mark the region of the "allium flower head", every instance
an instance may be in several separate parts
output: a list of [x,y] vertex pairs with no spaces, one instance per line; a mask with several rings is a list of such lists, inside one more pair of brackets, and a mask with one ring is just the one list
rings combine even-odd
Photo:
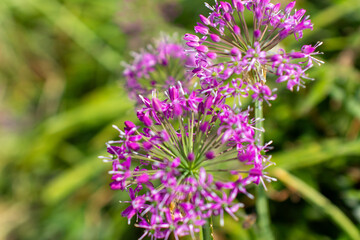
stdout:
[[133,61],[130,63],[124,63],[125,67],[123,74],[126,79],[126,87],[129,93],[130,98],[135,99],[141,104],[142,104],[141,100],[138,95],[149,96],[154,88],[160,92],[163,92],[170,86],[175,84],[179,81],[181,81],[185,89],[190,88],[191,84],[191,79],[193,75],[190,68],[195,67],[195,58],[194,54],[186,54],[183,44],[176,43],[176,41],[168,36],[164,36],[154,45],[149,45],[146,50],[143,50],[138,53],[133,53]]
[[220,224],[224,224],[224,214],[226,213],[237,219],[236,214],[239,208],[244,205],[237,200],[238,195],[244,194],[251,197],[244,187],[252,183],[264,185],[264,181],[274,180],[266,175],[265,168],[272,164],[264,154],[268,150],[268,145],[259,146],[255,132],[255,122],[260,120],[251,118],[249,109],[245,111],[235,110],[224,104],[225,97],[221,95],[214,96],[210,93],[206,96],[196,92],[185,94],[180,86],[170,87],[166,93],[167,99],[159,100],[156,96],[151,99],[142,97],[145,106],[136,113],[138,117],[145,127],[138,126],[131,122],[125,122],[125,127],[123,131],[115,127],[119,132],[120,139],[108,142],[108,151],[112,157],[102,157],[105,161],[112,162],[111,173],[113,181],[110,185],[113,190],[127,190],[131,199],[125,203],[130,205],[123,211],[122,215],[128,218],[129,222],[133,219],[137,221],[136,226],[145,229],[143,237],[150,236],[156,239],[168,239],[172,232],[177,240],[179,236],[188,235],[194,237],[209,216],[220,216]]
[[[304,45],[300,51],[287,52],[277,47],[281,40],[292,35],[297,39],[302,38],[304,30],[308,29],[312,30],[313,26],[304,9],[295,10],[295,0],[282,9],[280,3],[274,4],[267,0],[233,0],[229,2],[215,0],[215,6],[206,5],[211,11],[208,17],[200,15],[200,21],[195,28],[195,32],[202,36],[200,37],[187,33],[184,38],[189,46],[197,53],[196,67],[194,71],[201,79],[202,85],[208,87],[213,82],[215,77],[219,81],[225,81],[234,75],[251,84],[258,83],[265,84],[267,72],[276,76],[276,82],[286,82],[289,90],[303,86],[303,79],[309,79],[305,72],[316,63],[320,64],[323,62],[313,57],[320,53],[315,50],[321,43],[314,45]],[[245,21],[249,18],[253,19],[250,23]]]

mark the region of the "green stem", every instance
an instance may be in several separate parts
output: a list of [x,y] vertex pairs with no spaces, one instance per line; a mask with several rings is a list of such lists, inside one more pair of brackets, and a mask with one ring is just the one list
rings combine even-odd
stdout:
[[262,131],[263,127],[263,121],[260,120],[263,119],[263,102],[258,100],[256,100],[255,105],[255,119],[257,120],[255,125],[256,129],[255,133],[256,135],[257,144],[261,146],[262,145],[264,144],[264,135]]
[[[256,207],[258,218],[259,231],[258,235],[259,239],[273,240],[274,238],[270,226],[270,221],[268,203],[266,194],[265,189],[260,185],[257,189],[256,203]],[[255,126],[256,128],[255,133],[258,145],[263,147],[264,143],[263,124],[262,118],[263,120],[263,102],[256,99],[255,106],[255,118],[257,121]]]
[[200,234],[200,239],[203,240],[211,240],[215,239],[213,237],[213,232],[212,219],[211,217],[205,221],[207,222],[202,226],[202,230]]

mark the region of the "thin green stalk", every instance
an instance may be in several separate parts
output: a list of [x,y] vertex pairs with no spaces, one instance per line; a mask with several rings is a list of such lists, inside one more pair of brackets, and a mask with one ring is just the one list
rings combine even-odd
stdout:
[[263,118],[263,102],[258,100],[256,100],[255,105],[255,119],[257,120],[256,123],[255,128],[256,126],[256,132],[255,130],[256,138],[257,142],[260,146],[264,144],[264,135],[262,131],[263,127],[263,121],[261,121]]
[[202,227],[202,231],[200,231],[200,239],[203,240],[211,240],[215,239],[213,237],[213,230],[212,219],[210,216],[210,218],[206,220],[206,222]]
[[[264,188],[260,185],[257,189],[256,204],[256,208],[258,217],[259,233],[258,232],[259,239],[273,240],[274,238],[270,226],[270,220],[268,204],[266,193]],[[262,101],[256,100],[255,105],[255,115],[256,123],[255,128],[256,126],[255,135],[256,133],[257,144],[260,146],[264,145],[264,135],[262,131],[263,129],[263,105]]]

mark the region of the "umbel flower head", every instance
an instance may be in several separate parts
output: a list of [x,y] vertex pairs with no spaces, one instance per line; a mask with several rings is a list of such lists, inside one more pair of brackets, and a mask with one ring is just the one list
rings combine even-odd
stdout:
[[[288,89],[303,87],[304,79],[309,79],[305,72],[316,63],[320,64],[323,62],[313,57],[318,54],[316,48],[322,44],[320,42],[314,45],[304,45],[301,50],[288,52],[277,47],[281,40],[291,35],[298,39],[302,38],[304,30],[314,28],[304,9],[294,10],[295,0],[282,9],[280,3],[274,4],[267,0],[233,0],[229,2],[215,0],[215,6],[206,5],[211,11],[208,17],[200,15],[200,21],[195,28],[195,32],[201,35],[200,37],[187,33],[184,38],[189,46],[197,53],[196,67],[194,71],[201,79],[202,86],[207,89],[215,87],[213,83],[215,78],[219,81],[225,81],[234,75],[241,77],[244,81],[252,84],[257,83],[265,84],[267,72],[276,76],[276,82],[286,82]],[[248,23],[245,19],[251,19]]]
[[141,95],[146,96],[150,95],[154,88],[160,92],[164,92],[169,86],[174,85],[179,81],[181,81],[185,89],[189,88],[192,85],[191,80],[192,77],[191,70],[195,65],[195,58],[194,54],[186,54],[183,44],[176,43],[175,37],[164,36],[154,45],[149,45],[146,50],[143,50],[138,53],[132,53],[134,60],[130,63],[124,63],[125,69],[123,72],[126,82],[125,86],[129,94],[129,97],[138,101],[138,103],[142,104],[141,99],[137,96]]
[[136,113],[138,117],[145,127],[138,126],[126,120],[124,131],[118,129],[120,139],[108,142],[107,146],[111,157],[101,157],[107,162],[112,162],[111,174],[113,181],[110,185],[112,189],[127,191],[130,197],[130,201],[124,201],[130,205],[122,212],[123,216],[128,218],[129,222],[134,219],[138,222],[134,225],[145,230],[141,239],[147,236],[157,239],[168,239],[172,232],[177,240],[179,236],[190,235],[194,238],[209,217],[214,216],[220,216],[220,224],[224,224],[224,214],[226,213],[237,219],[236,212],[244,205],[236,199],[242,194],[252,197],[244,188],[251,183],[262,184],[273,179],[266,175],[265,168],[272,164],[269,157],[264,156],[269,145],[259,146],[255,132],[255,122],[261,119],[251,119],[250,109],[245,111],[235,110],[224,104],[225,96],[201,95],[197,92],[185,94],[180,85],[176,87],[170,87],[166,94],[167,98],[162,101],[155,97],[151,99],[142,97],[145,106]]

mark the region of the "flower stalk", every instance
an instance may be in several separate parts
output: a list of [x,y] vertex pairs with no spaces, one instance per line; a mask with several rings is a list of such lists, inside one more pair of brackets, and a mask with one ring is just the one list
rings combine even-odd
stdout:
[[201,234],[202,232],[201,240],[214,240],[213,233],[213,226],[212,219],[210,216],[210,218],[206,220],[206,223],[202,226],[202,230]]
[[[258,217],[259,232],[258,233],[259,239],[263,239],[272,240],[274,239],[271,229],[270,224],[271,224],[267,197],[266,192],[265,184],[263,184],[263,187],[258,187],[256,191],[256,196],[255,200],[256,204],[256,209]],[[255,135],[258,146],[264,146],[264,128],[263,107],[263,103],[262,99],[255,99],[255,118],[256,122],[255,127]],[[257,76],[262,76],[258,80],[262,84],[266,84],[266,71],[264,70],[258,69],[259,74],[258,72]]]
[[270,219],[269,211],[268,202],[266,194],[265,189],[261,187],[257,187],[256,202],[256,208],[258,219],[259,233],[258,231],[259,239],[262,239],[273,240],[274,238],[270,225],[271,224]]

